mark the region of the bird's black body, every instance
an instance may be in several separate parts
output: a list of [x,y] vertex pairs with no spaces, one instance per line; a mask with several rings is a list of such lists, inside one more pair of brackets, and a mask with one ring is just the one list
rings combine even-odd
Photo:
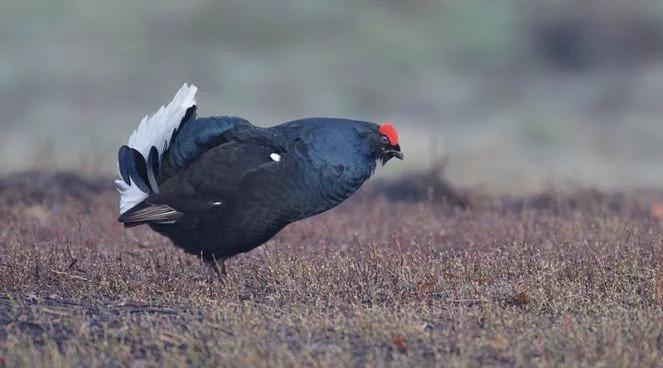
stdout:
[[125,146],[120,151],[120,173],[125,182],[132,183],[142,182],[151,193],[145,200],[121,215],[119,220],[129,226],[148,224],[153,229],[171,239],[174,244],[191,253],[201,255],[208,259],[224,259],[252,249],[266,242],[288,224],[333,208],[345,200],[367,180],[375,169],[377,160],[387,161],[392,156],[402,157],[397,145],[386,144],[377,124],[342,119],[322,118],[303,119],[268,128],[260,128],[240,118],[228,117],[195,118],[195,107],[191,107],[159,160],[142,157],[122,150],[131,150]]

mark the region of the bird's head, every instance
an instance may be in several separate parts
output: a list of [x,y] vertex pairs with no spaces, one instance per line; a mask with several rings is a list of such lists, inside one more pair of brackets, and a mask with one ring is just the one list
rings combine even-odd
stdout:
[[383,166],[391,159],[395,157],[402,160],[405,157],[401,151],[398,139],[398,133],[392,124],[385,122],[378,126],[373,145],[376,159],[380,160]]

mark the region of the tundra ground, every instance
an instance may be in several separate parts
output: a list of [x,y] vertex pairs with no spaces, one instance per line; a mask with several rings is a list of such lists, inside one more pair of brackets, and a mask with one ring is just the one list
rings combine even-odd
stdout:
[[101,180],[83,180],[75,176],[34,174],[7,176],[0,184],[0,366],[14,367],[91,366],[350,366],[663,366],[663,229],[655,194],[607,195],[587,190],[565,195],[546,193],[528,198],[474,197],[466,194],[445,198],[415,186],[401,198],[378,184],[367,188],[335,210],[289,226],[265,246],[230,260],[225,281],[211,281],[209,270],[194,256],[185,254],[145,227],[125,230],[117,222],[116,194]]

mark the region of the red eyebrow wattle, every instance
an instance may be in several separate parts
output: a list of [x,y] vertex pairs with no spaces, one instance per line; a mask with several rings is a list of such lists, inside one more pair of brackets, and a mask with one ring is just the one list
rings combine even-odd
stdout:
[[385,136],[389,139],[391,145],[397,145],[398,143],[398,135],[396,130],[393,125],[387,122],[385,122],[379,126],[379,132]]

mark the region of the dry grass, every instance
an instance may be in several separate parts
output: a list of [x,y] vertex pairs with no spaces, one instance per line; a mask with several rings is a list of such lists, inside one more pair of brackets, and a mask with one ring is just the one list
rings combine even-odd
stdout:
[[644,366],[663,366],[663,306],[660,299],[663,280],[663,241],[661,224],[646,212],[638,196],[608,196],[588,191],[564,197],[549,194],[527,199],[482,198],[465,209],[433,201],[396,202],[366,191],[334,211],[290,226],[267,245],[231,260],[226,283],[209,283],[207,269],[194,257],[182,253],[147,229],[124,230],[116,222],[115,194],[96,184],[76,185],[36,175],[29,180],[32,189],[22,192],[10,183],[26,181],[14,178],[0,183],[0,366],[247,366]]

